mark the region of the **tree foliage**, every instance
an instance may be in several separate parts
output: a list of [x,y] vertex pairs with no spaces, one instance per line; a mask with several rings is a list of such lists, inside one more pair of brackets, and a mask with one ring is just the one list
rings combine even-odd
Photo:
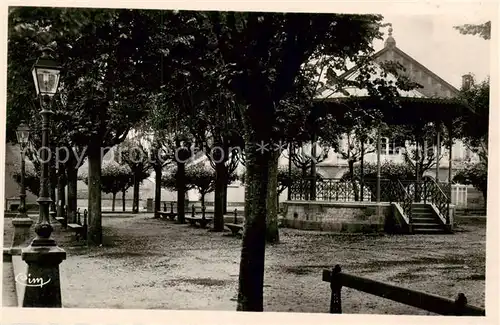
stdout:
[[[35,170],[34,166],[30,164],[25,164],[25,185],[26,189],[36,196],[38,196],[40,191],[40,174]],[[21,170],[20,165],[16,164],[15,163],[14,168],[12,175],[13,179],[21,186]]]
[[472,151],[479,155],[480,158],[484,161],[488,161],[488,145],[489,123],[489,107],[490,103],[489,99],[490,87],[489,77],[487,79],[479,83],[473,80],[469,88],[461,89],[460,94],[460,98],[465,101],[471,110],[466,116],[464,116],[457,121],[457,125],[458,135]]
[[[400,180],[415,179],[415,170],[406,164],[397,163],[390,161],[383,161],[381,164],[381,178],[391,180]],[[365,179],[369,179],[374,180],[377,176],[377,166],[375,163],[367,162],[364,166],[364,175]],[[355,165],[354,172],[354,177],[360,180],[361,176],[361,169],[359,164]],[[350,175],[348,171],[341,177],[344,179],[350,179]]]
[[110,193],[115,194],[121,191],[130,186],[132,179],[132,173],[129,167],[125,165],[121,165],[114,161],[113,161],[103,163],[101,178],[102,184],[102,191],[105,193]]
[[189,166],[186,170],[186,179],[188,184],[192,184],[190,185],[199,192],[202,202],[204,202],[205,195],[215,190],[215,178],[216,180],[215,170],[202,163],[198,164]]
[[461,33],[461,34],[468,35],[478,35],[484,39],[487,40],[491,39],[491,21],[488,21],[482,24],[467,24],[456,26],[453,27]]
[[468,163],[460,169],[458,170],[453,179],[453,181],[463,184],[471,185],[478,190],[482,192],[485,202],[487,201],[487,190],[488,174],[487,165],[483,162],[479,162],[475,163]]

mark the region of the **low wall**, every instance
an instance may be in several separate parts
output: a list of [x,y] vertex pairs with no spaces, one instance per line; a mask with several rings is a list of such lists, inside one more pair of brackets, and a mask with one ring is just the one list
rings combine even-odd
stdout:
[[[285,227],[308,230],[319,230],[339,232],[360,232],[364,233],[377,232],[384,232],[388,221],[391,220],[393,215],[390,203],[383,202],[378,204],[371,202],[325,202],[317,201],[313,202],[309,201],[284,201],[285,209],[285,215],[281,223]],[[379,208],[381,213],[376,212]]]

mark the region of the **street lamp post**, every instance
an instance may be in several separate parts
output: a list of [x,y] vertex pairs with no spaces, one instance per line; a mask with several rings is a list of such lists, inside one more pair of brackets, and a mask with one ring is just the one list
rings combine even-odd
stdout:
[[39,219],[35,227],[36,237],[29,246],[22,250],[22,258],[28,265],[28,273],[25,278],[34,279],[43,284],[39,286],[26,286],[23,301],[23,307],[62,307],[60,283],[59,265],[66,257],[66,252],[57,246],[56,242],[51,238],[52,228],[49,218],[49,212],[51,201],[48,169],[50,164],[49,133],[49,120],[52,113],[51,108],[52,100],[58,89],[60,72],[61,68],[50,56],[49,49],[44,49],[42,57],[37,60],[32,70],[33,77],[37,94],[40,100],[42,120],[42,147],[40,151],[41,168],[40,189],[40,194],[37,201],[40,207]]
[[23,121],[19,126],[16,132],[17,139],[20,147],[21,155],[21,168],[20,201],[17,215],[12,221],[14,228],[14,233],[12,241],[11,250],[12,255],[21,255],[21,249],[27,242],[30,238],[30,229],[33,222],[26,214],[26,200],[25,177],[25,148],[28,143],[30,130],[28,126]]

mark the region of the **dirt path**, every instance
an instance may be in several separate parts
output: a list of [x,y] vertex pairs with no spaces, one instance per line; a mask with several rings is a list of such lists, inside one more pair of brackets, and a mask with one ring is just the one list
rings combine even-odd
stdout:
[[[68,259],[60,266],[64,307],[94,308],[235,310],[241,239],[163,220],[151,219],[151,215],[140,214],[136,216],[104,216],[103,223],[105,240],[104,247],[88,248],[76,246],[68,233],[56,228],[55,239],[68,252]],[[484,306],[485,242],[485,227],[481,225],[466,226],[454,235],[380,236],[338,235],[319,232],[281,229],[281,243],[266,248],[265,298],[265,311],[328,312],[330,294],[328,284],[321,281],[322,269],[341,264],[344,271],[452,298],[462,291],[466,294],[470,303]],[[426,314],[426,312],[348,289],[343,289],[343,313]]]

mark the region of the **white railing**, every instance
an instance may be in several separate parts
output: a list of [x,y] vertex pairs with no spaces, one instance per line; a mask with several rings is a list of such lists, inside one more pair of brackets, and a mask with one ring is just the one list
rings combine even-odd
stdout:
[[468,187],[467,185],[459,184],[454,184],[452,185],[451,196],[451,202],[458,207],[465,208],[467,207],[467,201]]

